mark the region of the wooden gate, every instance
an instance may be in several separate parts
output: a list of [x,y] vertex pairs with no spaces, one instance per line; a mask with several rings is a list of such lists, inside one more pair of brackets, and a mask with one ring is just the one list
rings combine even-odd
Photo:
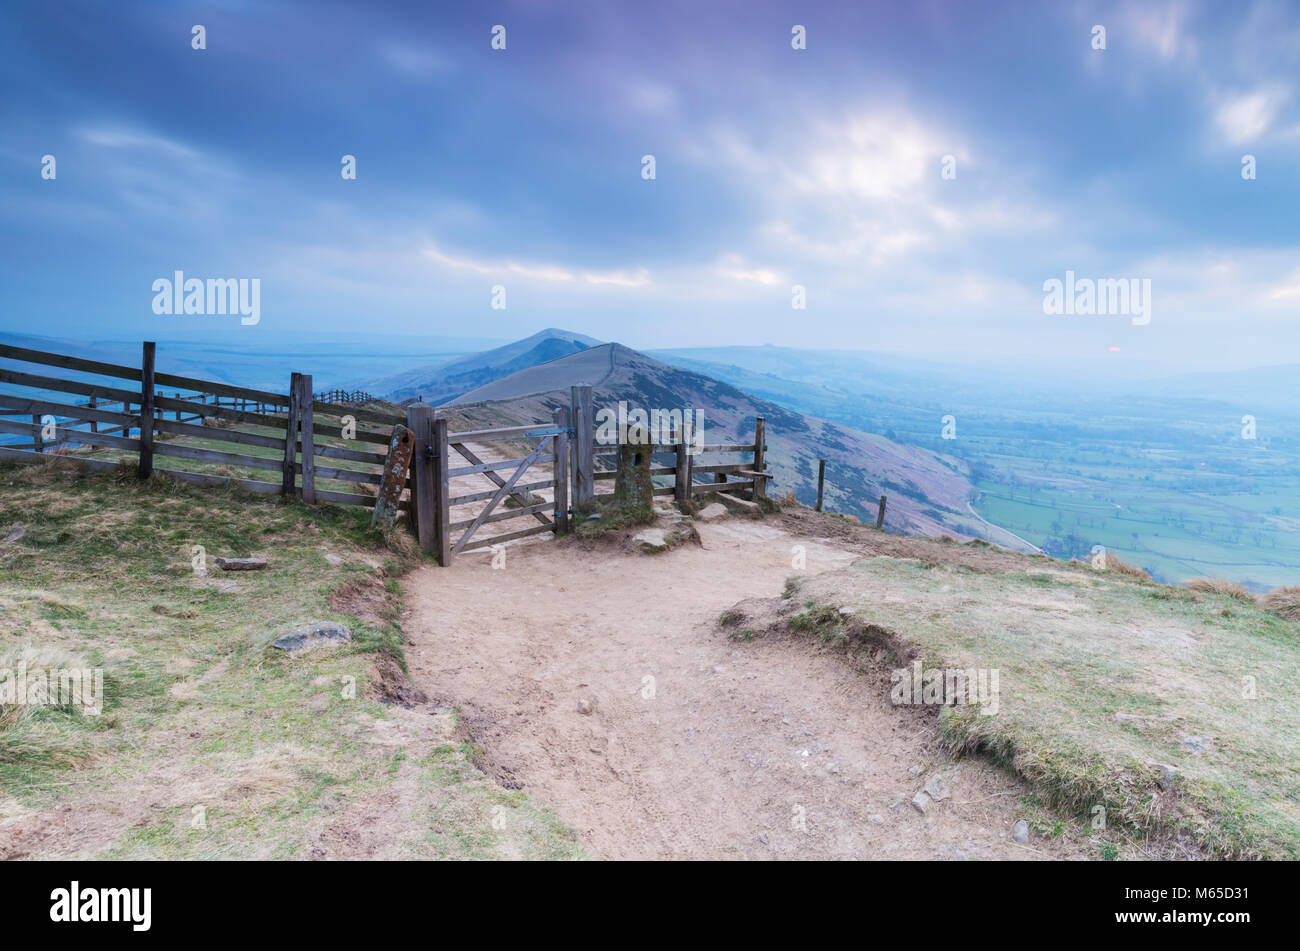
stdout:
[[[422,549],[434,553],[440,565],[447,566],[461,553],[544,532],[563,533],[569,530],[568,467],[569,438],[568,410],[555,408],[552,423],[453,433],[448,432],[446,419],[434,418],[433,407],[419,406],[409,409],[408,426],[416,436],[412,489],[412,518]],[[489,441],[523,442],[529,450],[521,457],[492,462],[484,461],[470,446]],[[539,523],[523,529],[483,538],[479,530],[485,525],[517,518],[530,518]],[[452,496],[452,480],[476,475],[491,482],[494,488]],[[451,522],[452,509],[480,502],[487,503],[472,516]],[[523,481],[530,468],[551,464],[549,478]],[[552,499],[547,500],[532,493],[552,489]]]

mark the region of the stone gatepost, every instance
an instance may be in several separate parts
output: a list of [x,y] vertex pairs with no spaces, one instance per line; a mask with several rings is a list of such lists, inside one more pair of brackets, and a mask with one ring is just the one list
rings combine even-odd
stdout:
[[653,518],[653,482],[651,476],[653,446],[646,428],[636,425],[630,425],[627,430],[627,440],[617,446],[614,502],[620,513],[635,520],[648,520]]

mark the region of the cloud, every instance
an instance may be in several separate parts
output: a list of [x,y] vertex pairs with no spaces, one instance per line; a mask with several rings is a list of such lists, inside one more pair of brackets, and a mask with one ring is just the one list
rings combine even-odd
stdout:
[[431,245],[422,250],[422,254],[428,259],[444,267],[455,270],[470,271],[487,276],[496,277],[515,275],[528,280],[557,283],[583,283],[593,285],[607,285],[631,288],[647,286],[652,283],[647,269],[602,271],[578,270],[554,264],[521,261],[506,259],[486,260],[447,253],[435,246]]
[[1274,123],[1281,107],[1291,96],[1291,88],[1275,83],[1259,87],[1249,92],[1227,96],[1223,98],[1215,114],[1216,125],[1229,144],[1238,145],[1256,142],[1265,136]]
[[1194,37],[1185,30],[1186,22],[1189,18],[1189,9],[1186,3],[1176,2],[1158,6],[1143,2],[1128,9],[1126,20],[1134,36],[1138,41],[1152,49],[1164,60],[1173,60],[1181,54],[1194,60],[1198,48]]

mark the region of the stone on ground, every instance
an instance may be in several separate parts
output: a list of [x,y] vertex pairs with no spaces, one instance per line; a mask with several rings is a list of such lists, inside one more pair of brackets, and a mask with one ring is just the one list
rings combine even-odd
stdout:
[[658,552],[665,551],[670,547],[663,528],[647,528],[634,535],[632,540],[637,543],[644,552]]
[[318,622],[295,629],[275,639],[271,646],[285,651],[291,655],[295,655],[327,646],[334,646],[351,640],[350,630],[336,621]]
[[713,502],[701,509],[697,514],[697,518],[708,521],[724,517],[728,514],[728,509],[721,503],[717,502]]
[[268,563],[265,559],[255,558],[225,558],[218,556],[213,559],[217,566],[226,571],[242,571],[261,570],[267,567]]

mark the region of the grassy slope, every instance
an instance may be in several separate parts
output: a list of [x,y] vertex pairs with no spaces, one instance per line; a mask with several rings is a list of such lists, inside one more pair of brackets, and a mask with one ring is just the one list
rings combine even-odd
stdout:
[[[1098,834],[1103,841],[1123,830],[1178,836],[1210,856],[1300,858],[1300,702],[1293,688],[1300,676],[1300,626],[1234,598],[1135,581],[1113,573],[1026,559],[1027,571],[983,574],[955,564],[881,557],[804,581],[791,595],[807,608],[794,625],[840,635],[850,632],[849,616],[894,633],[921,652],[926,667],[973,667],[1000,670],[1000,712],[984,717],[965,707],[945,708],[939,727],[956,749],[982,748],[1030,779],[1049,802],[1091,821],[1097,804],[1104,806],[1108,830]],[[1196,753],[1183,743],[1188,736],[1207,739],[1210,749]],[[1159,763],[1175,766],[1171,786],[1163,790]]]
[[[417,557],[399,539],[371,532],[366,509],[301,504],[155,481],[141,486],[127,467],[120,477],[84,476],[68,467],[0,467],[0,538],[16,523],[27,528],[21,541],[0,544],[0,667],[26,647],[104,669],[108,702],[99,718],[46,707],[26,707],[0,738],[0,855],[142,857],[574,857],[579,853],[570,831],[519,793],[504,791],[474,770],[451,711],[386,706],[377,699],[385,683],[401,679],[401,634],[396,624],[396,576]],[[266,646],[275,635],[305,622],[342,620],[355,635],[351,646],[292,659]],[[188,560],[193,545],[203,545],[209,556],[265,554],[273,563],[267,572],[194,574]],[[35,824],[48,830],[31,845],[20,837]],[[206,810],[206,828],[193,828],[196,806]],[[370,827],[384,829],[370,850],[364,840]]]

